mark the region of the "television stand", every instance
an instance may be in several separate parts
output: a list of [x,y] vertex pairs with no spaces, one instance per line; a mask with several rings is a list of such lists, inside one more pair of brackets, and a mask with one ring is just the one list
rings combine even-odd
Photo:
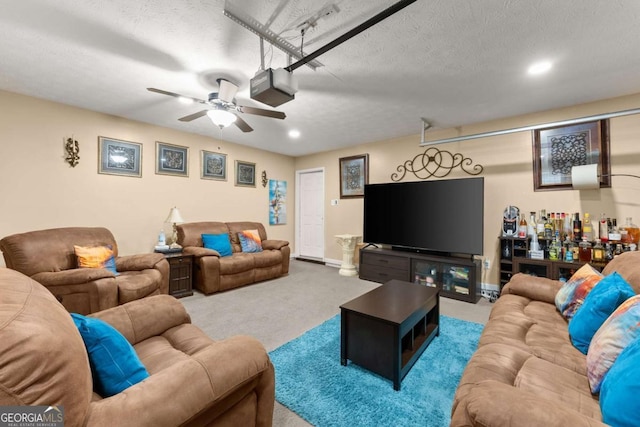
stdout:
[[438,254],[417,253],[409,251],[367,247],[360,250],[359,275],[360,279],[383,283],[395,279],[438,288],[441,296],[473,303],[477,302],[481,297],[481,289],[479,281],[481,277],[481,261],[471,258],[461,257]]

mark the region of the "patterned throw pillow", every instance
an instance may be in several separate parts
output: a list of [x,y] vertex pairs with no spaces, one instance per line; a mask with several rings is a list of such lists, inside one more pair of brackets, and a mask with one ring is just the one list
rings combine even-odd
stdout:
[[246,230],[238,232],[238,237],[240,241],[242,252],[250,253],[255,252],[262,252],[262,248],[261,241],[258,230]]
[[580,307],[591,290],[604,276],[589,264],[585,264],[573,274],[569,281],[565,282],[555,296],[555,301],[556,307],[567,320],[571,319]]
[[74,249],[77,259],[78,268],[104,268],[110,271],[116,275],[118,275],[116,268],[114,255],[111,246],[86,247],[74,245]]
[[598,284],[586,297],[581,307],[570,321],[568,329],[573,345],[580,350],[583,354],[587,354],[590,342],[597,331],[610,315],[625,301],[635,295],[634,291],[624,278],[615,271],[602,279]]
[[588,349],[586,361],[587,365],[587,374],[592,393],[598,393],[603,380],[621,352],[633,341],[640,336],[640,294],[628,299],[616,309],[595,334]]
[[603,422],[612,426],[637,426],[640,419],[640,405],[638,405],[638,393],[640,389],[640,349],[640,339],[636,339],[622,351],[602,382],[599,399]]

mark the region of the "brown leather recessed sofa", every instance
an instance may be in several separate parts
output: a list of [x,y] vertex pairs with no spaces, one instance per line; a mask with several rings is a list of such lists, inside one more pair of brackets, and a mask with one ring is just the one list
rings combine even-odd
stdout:
[[[0,241],[0,247],[7,267],[25,274],[45,286],[62,304],[70,312],[88,314],[156,294],[168,294],[169,280],[169,265],[162,254],[152,253],[124,256],[118,256],[118,246],[112,233],[107,228],[93,227],[69,227],[34,231],[7,236]],[[89,247],[109,245],[112,249],[118,276],[104,268],[78,268],[74,245]]]
[[246,336],[236,336],[214,342],[192,323],[181,302],[168,295],[156,295],[92,314],[113,326],[132,344],[136,354],[148,372],[149,377],[106,399],[94,392],[92,372],[84,342],[70,315],[48,290],[20,272],[0,267],[0,371],[1,375],[0,406],[34,405],[64,407],[64,426],[130,426],[141,427],[210,426],[272,426],[275,393],[274,369],[264,348],[256,339]]
[[[282,240],[269,240],[264,227],[261,223],[253,222],[196,222],[182,224],[177,226],[178,237],[177,241],[183,248],[183,253],[194,255],[194,269],[195,277],[194,286],[203,293],[208,294],[231,289],[288,274],[290,258],[290,251],[289,242]],[[221,234],[228,232],[232,249],[232,255],[222,257],[216,250],[203,248],[202,234]],[[245,230],[258,230],[262,243],[262,252],[252,253],[243,253],[237,232]]]
[[[508,426],[519,427],[558,426],[604,426],[598,396],[591,393],[587,373],[586,356],[573,346],[568,331],[568,323],[556,308],[555,297],[562,284],[558,281],[526,275],[521,273],[513,276],[503,289],[500,297],[493,307],[488,321],[480,338],[478,347],[464,371],[454,398],[451,426]],[[616,271],[628,282],[637,294],[640,290],[640,251],[624,253],[607,264],[601,274],[608,275]]]

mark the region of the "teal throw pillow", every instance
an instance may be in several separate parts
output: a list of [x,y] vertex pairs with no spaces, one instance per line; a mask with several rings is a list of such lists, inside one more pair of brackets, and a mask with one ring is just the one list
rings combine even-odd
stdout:
[[131,386],[149,377],[147,370],[139,359],[133,347],[120,332],[107,323],[99,319],[83,316],[75,313],[71,313],[72,318],[82,337],[88,354],[94,382],[94,390],[104,398],[120,393]]
[[640,406],[637,399],[640,394],[640,339],[636,339],[622,351],[602,382],[599,399],[603,421],[608,425],[619,427],[637,427],[640,419]]
[[624,278],[614,271],[613,273],[603,278],[591,291],[585,298],[583,303],[569,323],[568,329],[573,345],[586,355],[592,339],[596,332],[609,316],[625,301],[635,295],[634,291]]
[[220,234],[203,234],[201,235],[204,247],[206,248],[215,250],[223,257],[232,255],[232,249],[228,233],[224,233]]

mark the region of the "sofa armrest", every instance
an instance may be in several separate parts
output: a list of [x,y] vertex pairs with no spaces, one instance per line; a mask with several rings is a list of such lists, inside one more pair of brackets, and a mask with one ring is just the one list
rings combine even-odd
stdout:
[[116,271],[140,271],[146,269],[153,269],[165,259],[164,255],[159,253],[147,253],[145,254],[140,254],[124,256],[120,256],[116,258]]
[[555,298],[556,294],[562,285],[560,281],[553,280],[545,278],[532,276],[522,273],[518,273],[512,277],[502,290],[502,294],[513,294],[525,297],[534,300],[546,302],[551,304],[555,304]]
[[73,285],[82,284],[98,280],[104,278],[115,278],[114,274],[108,270],[103,268],[78,268],[76,269],[66,270],[55,272],[43,272],[34,274],[31,278],[36,281],[47,287],[66,285]]
[[135,344],[151,337],[160,335],[171,328],[191,321],[189,316],[181,302],[169,295],[154,295],[102,311],[91,314],[91,317],[95,317],[105,321],[121,332],[131,344]]
[[262,244],[262,248],[265,250],[280,250],[281,248],[289,245],[289,241],[279,240],[266,239],[261,242]]
[[215,250],[202,247],[193,246],[183,247],[183,253],[188,255],[192,255],[196,257],[213,256],[220,257],[219,252]]
[[[255,380],[254,390],[259,391],[264,382],[273,390],[273,367],[262,345],[252,337],[236,336],[225,340],[216,342],[189,358],[158,372],[141,382],[112,397],[92,402],[86,425],[112,425],[114,421],[123,426],[137,426],[184,425],[226,397]],[[273,394],[266,396],[258,394],[258,405],[267,403],[273,406]],[[271,425],[272,408],[268,422],[259,423],[263,425]],[[149,408],[142,412],[140,408]],[[220,408],[221,412],[227,408]]]
[[459,402],[452,415],[451,427],[473,426],[492,427],[496,426],[531,427],[543,426],[548,427],[583,426],[606,426],[602,422],[584,415],[562,403],[540,397],[521,389],[495,381],[489,380],[477,384],[461,402]]

